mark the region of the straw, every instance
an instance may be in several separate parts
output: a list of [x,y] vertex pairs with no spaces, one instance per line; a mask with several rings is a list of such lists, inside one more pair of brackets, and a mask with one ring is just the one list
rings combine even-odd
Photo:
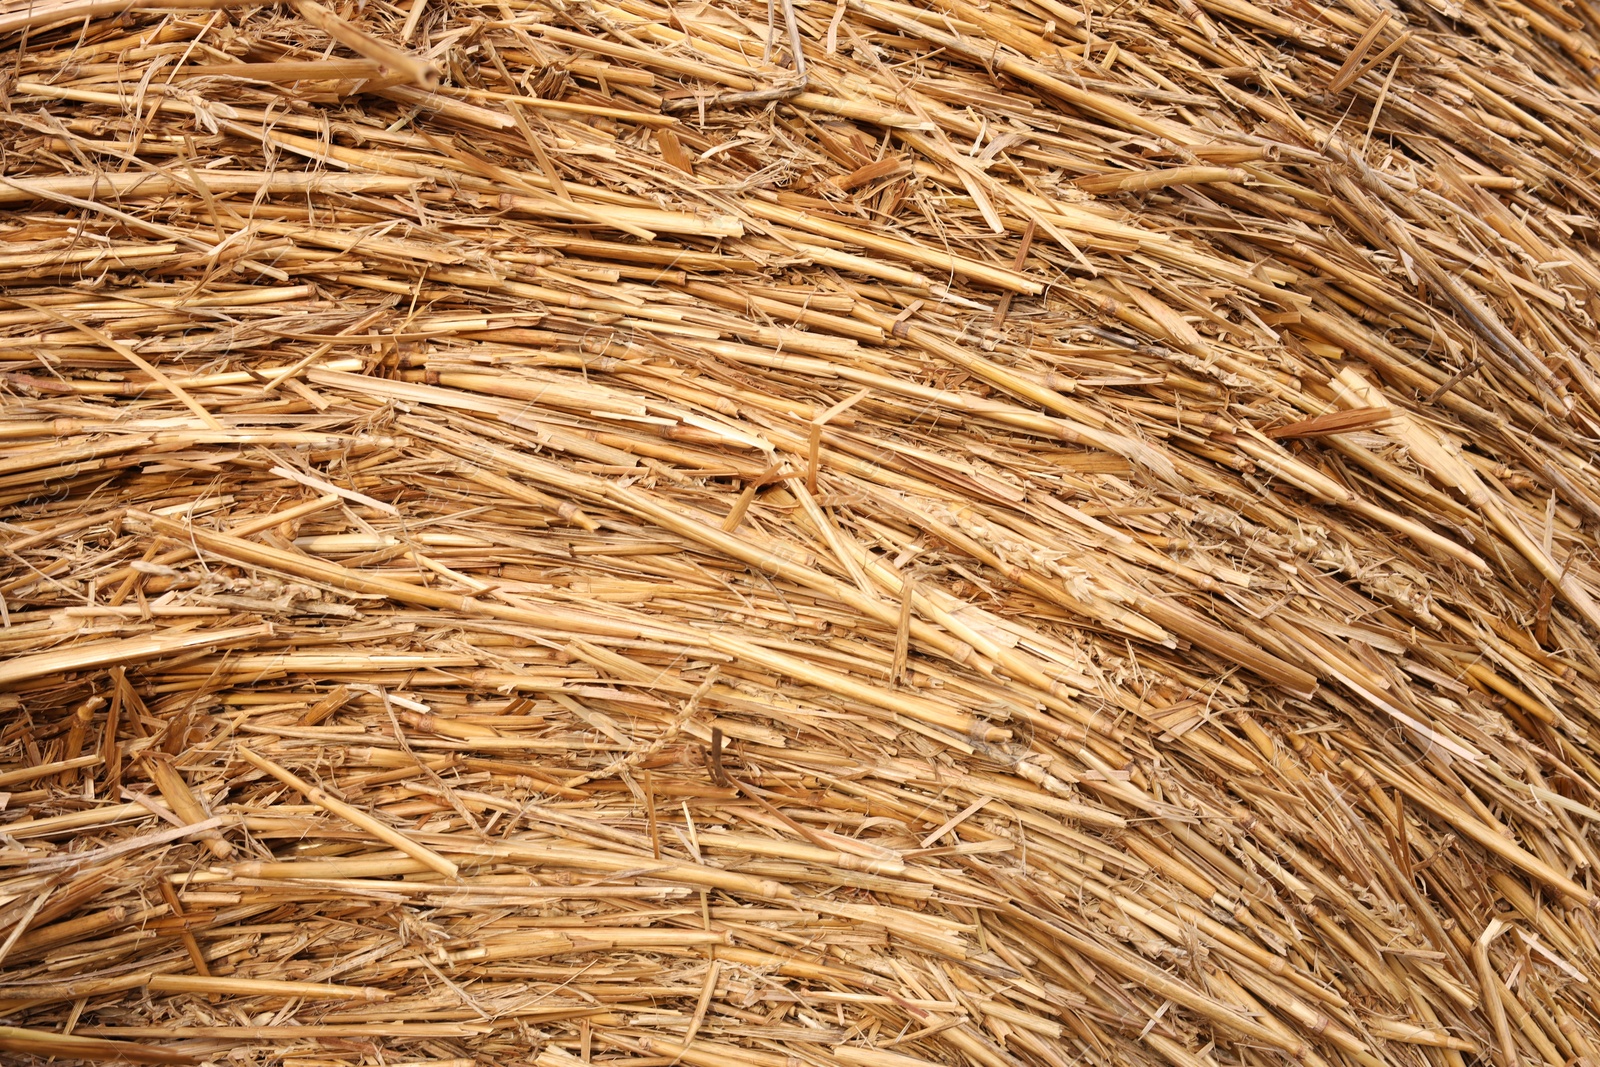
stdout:
[[7,1062],[490,1064],[1249,1067],[1595,1063],[1600,671],[1596,190],[1600,16],[1593,4],[1466,0],[1447,11],[1346,0],[1317,8],[1240,0],[756,3],[249,5],[0,1],[7,64],[0,267],[0,1047]]
[[311,802],[349,821],[448,877],[455,877],[459,870],[456,864],[433,852],[371,816],[311,785],[269,760],[242,747],[237,750],[238,756],[303,793]]

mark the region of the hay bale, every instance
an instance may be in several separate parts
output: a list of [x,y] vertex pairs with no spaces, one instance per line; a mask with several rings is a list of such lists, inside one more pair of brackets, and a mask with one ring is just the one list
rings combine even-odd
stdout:
[[1298,4],[1227,0],[741,3],[165,3],[0,4],[6,109],[0,113],[0,523],[0,1047],[9,1062],[514,1065],[1132,1065],[1599,1064],[1594,826],[1599,819],[1596,494],[1600,12],[1585,0]]

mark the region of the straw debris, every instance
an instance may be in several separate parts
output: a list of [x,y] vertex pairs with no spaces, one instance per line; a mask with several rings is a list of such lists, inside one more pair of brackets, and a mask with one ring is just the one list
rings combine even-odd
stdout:
[[0,1050],[7,1062],[765,1067],[1407,1065],[1600,1064],[1596,873],[1600,759],[1587,734],[1600,706],[1598,297],[1600,12],[1591,4],[1045,0],[665,5],[654,0],[243,4],[0,1],[0,441]]

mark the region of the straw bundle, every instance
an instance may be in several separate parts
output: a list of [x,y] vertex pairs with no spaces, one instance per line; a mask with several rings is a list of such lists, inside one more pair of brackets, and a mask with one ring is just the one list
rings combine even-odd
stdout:
[[1588,1],[1008,0],[549,3],[237,4],[14,1],[0,6],[0,335],[0,1048],[7,1062],[517,1065],[912,1066],[1550,1063],[1600,1067],[1596,862],[1600,756],[1586,734],[1600,704],[1596,481],[1600,10]]

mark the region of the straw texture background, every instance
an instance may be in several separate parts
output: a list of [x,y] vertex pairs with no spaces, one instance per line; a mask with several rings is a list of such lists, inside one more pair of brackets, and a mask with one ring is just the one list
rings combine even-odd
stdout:
[[6,1061],[517,1067],[909,1067],[1600,1064],[1598,601],[1600,10],[1591,0],[1006,0],[714,0],[413,0],[267,6],[0,2],[0,1053]]

